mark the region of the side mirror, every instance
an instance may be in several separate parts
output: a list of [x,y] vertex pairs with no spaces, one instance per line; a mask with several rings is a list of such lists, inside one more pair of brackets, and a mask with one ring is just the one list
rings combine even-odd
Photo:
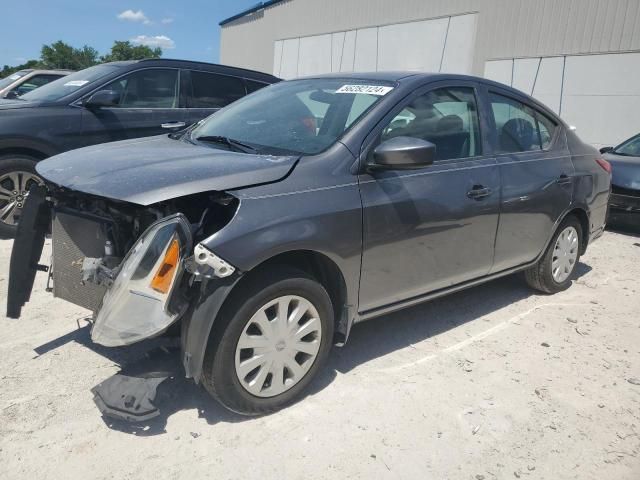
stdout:
[[614,147],[608,146],[607,147],[603,147],[599,150],[601,154],[606,154],[604,153],[612,152],[614,149]]
[[436,147],[433,143],[423,140],[411,137],[399,136],[383,142],[374,149],[373,154],[373,163],[369,164],[369,168],[374,169],[412,169],[423,168],[433,164],[436,156]]
[[113,90],[100,90],[95,93],[84,102],[83,105],[88,108],[110,107],[117,106],[120,101],[120,93]]
[[9,99],[14,99],[19,98],[20,94],[19,93],[16,89],[12,89],[14,90],[11,90],[5,94],[4,98]]

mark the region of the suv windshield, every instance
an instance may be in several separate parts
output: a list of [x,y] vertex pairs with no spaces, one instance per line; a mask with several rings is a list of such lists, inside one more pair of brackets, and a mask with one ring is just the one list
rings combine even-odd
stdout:
[[621,155],[630,156],[640,156],[640,134],[626,141],[614,149],[613,153]]
[[278,153],[313,154],[321,152],[330,146],[368,110],[394,87],[386,82],[367,82],[350,79],[331,79],[298,80],[279,83],[260,90],[235,102],[207,119],[191,132],[191,139],[223,138],[249,145],[262,152]]
[[91,83],[92,83],[117,70],[120,67],[116,65],[103,64],[98,65],[76,72],[47,84],[20,97],[21,99],[29,101],[56,101]]

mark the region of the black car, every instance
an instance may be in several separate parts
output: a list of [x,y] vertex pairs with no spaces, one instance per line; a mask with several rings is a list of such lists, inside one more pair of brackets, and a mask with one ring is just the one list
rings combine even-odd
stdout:
[[640,134],[628,139],[615,147],[605,147],[601,149],[605,159],[610,162],[612,170],[612,191],[609,204],[609,223],[615,226],[640,228]]
[[53,155],[84,146],[113,141],[155,135],[169,131],[178,131],[238,99],[279,79],[270,75],[244,69],[197,62],[161,59],[106,63],[73,73],[12,100],[0,100],[0,238],[11,238],[15,233],[15,226],[20,217],[25,197],[31,185],[42,183],[35,173],[35,163]]
[[48,159],[36,167],[46,185],[32,189],[12,252],[7,316],[17,318],[31,291],[38,262],[45,233],[51,229],[53,254],[50,272],[54,295],[95,311],[92,340],[104,346],[124,346],[172,330],[181,332],[182,360],[187,376],[202,384],[228,408],[247,415],[274,411],[298,397],[327,358],[332,344],[345,344],[353,324],[522,270],[531,287],[550,294],[568,288],[582,253],[603,232],[610,187],[609,166],[596,149],[582,142],[556,114],[532,98],[504,85],[473,77],[450,74],[380,73],[325,76],[281,82],[241,99],[184,132],[81,149]]

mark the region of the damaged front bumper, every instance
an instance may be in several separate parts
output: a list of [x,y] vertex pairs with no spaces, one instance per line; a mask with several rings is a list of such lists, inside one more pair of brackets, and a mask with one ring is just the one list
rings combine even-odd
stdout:
[[[93,311],[94,319],[91,335],[93,342],[110,347],[129,345],[162,334],[187,311],[190,300],[190,289],[194,283],[206,279],[228,277],[236,271],[234,267],[200,244],[194,246],[193,237],[201,225],[192,225],[183,213],[175,213],[147,223],[148,227],[134,240],[131,235],[117,235],[117,230],[123,231],[114,218],[69,207],[48,197],[45,187],[32,192],[25,206],[25,211],[12,254],[7,313],[8,317],[19,318],[24,303],[28,302],[36,270],[49,271],[50,290],[55,296]],[[38,265],[46,233],[52,231],[52,254],[51,267]],[[158,211],[156,218],[163,217]]]

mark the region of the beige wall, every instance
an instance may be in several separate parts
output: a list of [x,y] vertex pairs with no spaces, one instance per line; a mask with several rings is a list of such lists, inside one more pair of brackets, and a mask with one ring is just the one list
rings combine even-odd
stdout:
[[479,12],[472,73],[480,75],[484,73],[486,60],[503,58],[536,57],[565,54],[597,53],[640,50],[640,0],[289,0],[225,25],[221,30],[221,63],[273,72],[274,44],[276,40],[375,26],[474,12]]

